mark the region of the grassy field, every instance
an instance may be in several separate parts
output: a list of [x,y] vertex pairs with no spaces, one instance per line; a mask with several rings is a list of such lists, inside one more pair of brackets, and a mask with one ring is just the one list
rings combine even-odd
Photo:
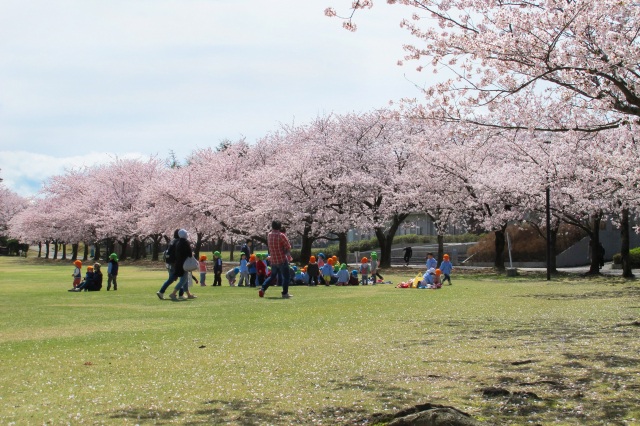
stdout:
[[[161,301],[154,295],[167,275],[165,270],[122,263],[118,292],[71,293],[71,264],[1,257],[0,262],[0,358],[3,370],[0,379],[0,424],[225,424],[248,425],[279,424],[365,424],[374,413],[391,413],[404,407],[427,402],[453,406],[492,424],[640,425],[640,284],[615,278],[592,279],[561,277],[550,283],[532,275],[511,279],[471,274],[453,276],[454,285],[440,290],[395,289],[393,285],[358,287],[292,287],[293,300],[281,300],[278,288],[271,288],[261,300],[253,288],[195,288],[198,300]],[[399,270],[382,273],[396,283],[416,274]]]

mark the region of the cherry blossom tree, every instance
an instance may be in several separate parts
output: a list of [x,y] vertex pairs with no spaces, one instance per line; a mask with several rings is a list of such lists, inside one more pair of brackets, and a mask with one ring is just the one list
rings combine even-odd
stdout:
[[29,204],[29,200],[21,196],[5,187],[4,184],[0,183],[0,237],[7,237],[8,236],[9,223],[11,219],[19,213],[27,208]]
[[[612,0],[583,0],[577,1],[555,0],[499,1],[489,0],[390,0],[387,2],[408,6],[410,18],[404,19],[400,24],[419,40],[415,45],[405,45],[405,60],[418,62],[418,69],[430,68],[435,72],[445,70],[450,77],[424,90],[427,99],[436,99],[444,115],[453,118],[464,118],[469,108],[504,102],[526,101],[527,90],[536,84],[552,98],[563,104],[600,112],[601,120],[583,129],[603,129],[618,125],[640,115],[640,94],[638,90],[639,49],[637,35],[640,28],[639,9],[635,2]],[[348,29],[354,29],[353,12],[373,7],[373,1],[356,0],[352,4],[352,13],[346,19]],[[333,8],[324,11],[329,16],[338,15]]]

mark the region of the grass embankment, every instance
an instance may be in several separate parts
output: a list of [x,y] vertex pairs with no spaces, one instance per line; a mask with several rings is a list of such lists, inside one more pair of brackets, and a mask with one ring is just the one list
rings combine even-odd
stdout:
[[[455,406],[478,419],[500,424],[640,424],[640,344],[639,335],[640,285],[618,279],[558,279],[550,284],[534,277],[495,280],[492,276],[453,275],[454,285],[438,290],[397,289],[390,285],[359,287],[293,287],[291,300],[280,300],[278,288],[271,288],[261,300],[254,289],[222,287],[195,288],[199,299],[175,302],[158,300],[155,293],[167,274],[160,270],[122,264],[118,292],[69,293],[72,265],[13,258],[0,258],[0,361],[4,367],[0,380],[0,423],[5,424],[153,424],[353,424],[378,412],[391,412],[408,405],[429,402]],[[482,394],[486,387],[499,387],[511,393],[502,397]],[[415,272],[400,275],[383,270],[394,283],[414,276]]]

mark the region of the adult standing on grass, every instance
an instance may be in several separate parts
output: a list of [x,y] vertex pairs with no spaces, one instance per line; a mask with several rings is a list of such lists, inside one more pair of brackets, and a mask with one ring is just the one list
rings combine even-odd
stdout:
[[277,282],[281,284],[282,288],[282,298],[287,299],[293,297],[288,293],[289,281],[290,283],[289,272],[289,255],[291,248],[290,242],[284,233],[281,232],[282,226],[279,221],[275,220],[272,223],[272,229],[267,238],[268,249],[270,257],[271,276],[264,281],[259,292],[259,297],[263,297],[270,284],[270,281],[277,276]]
[[410,266],[409,265],[412,255],[412,247],[409,246],[404,249],[404,261],[406,266]]
[[251,240],[247,240],[242,246],[240,251],[245,254],[245,258],[247,261],[249,260],[252,253],[253,253],[252,244]]

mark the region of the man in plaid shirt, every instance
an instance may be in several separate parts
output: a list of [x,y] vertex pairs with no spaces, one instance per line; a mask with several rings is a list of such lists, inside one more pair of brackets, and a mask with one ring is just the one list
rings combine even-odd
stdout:
[[272,278],[277,277],[277,282],[281,284],[282,288],[282,297],[287,299],[292,297],[288,292],[288,288],[290,279],[289,272],[289,263],[291,246],[289,241],[285,234],[281,232],[281,222],[274,220],[272,223],[272,230],[268,235],[267,241],[270,258],[271,276],[264,281],[258,295],[263,298]]

